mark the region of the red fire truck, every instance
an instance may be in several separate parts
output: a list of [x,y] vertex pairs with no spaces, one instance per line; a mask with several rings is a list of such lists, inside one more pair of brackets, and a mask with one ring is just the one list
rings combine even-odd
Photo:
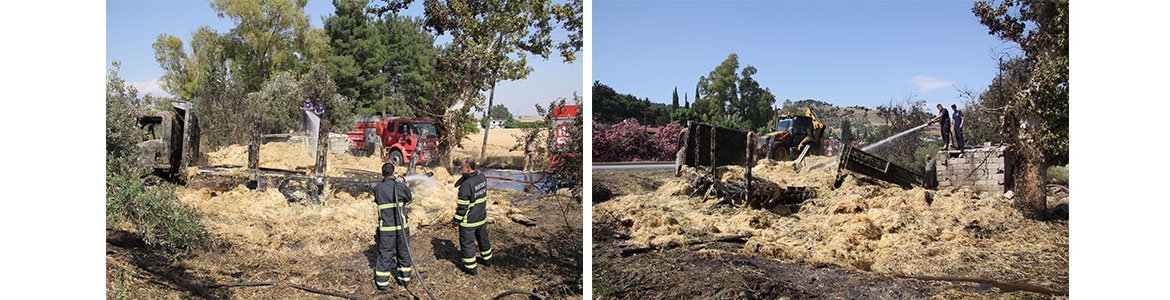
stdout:
[[581,156],[581,147],[574,148],[571,144],[571,139],[569,135],[569,126],[576,126],[579,130],[582,124],[577,123],[577,118],[580,113],[580,107],[577,105],[567,105],[569,106],[554,107],[550,113],[553,115],[554,143],[550,158],[552,167],[557,168],[561,162],[562,156],[569,157],[577,157]]
[[[401,166],[408,162],[417,152],[417,164],[425,165],[431,163],[436,157],[436,147],[438,135],[435,128],[429,119],[417,118],[410,119],[400,118],[389,118],[383,119],[377,116],[355,116],[355,129],[348,132],[351,152],[356,155],[380,155],[383,161],[392,163],[397,166]],[[425,132],[425,136],[421,135]]]

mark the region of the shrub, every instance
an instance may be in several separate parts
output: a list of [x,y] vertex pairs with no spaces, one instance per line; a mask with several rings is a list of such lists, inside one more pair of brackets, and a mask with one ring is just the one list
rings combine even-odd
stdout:
[[202,246],[207,236],[202,227],[200,217],[193,209],[178,202],[174,195],[174,186],[168,183],[149,185],[143,179],[119,174],[107,174],[107,203],[106,210],[107,228],[112,228],[123,221],[131,225],[147,245],[155,246],[172,253],[179,253]]
[[683,132],[683,126],[678,122],[672,122],[660,128],[657,134],[648,134],[647,127],[638,123],[636,119],[630,118],[608,128],[594,122],[593,152],[595,161],[628,161],[645,160],[668,161],[673,160],[680,146],[680,142]]
[[121,223],[129,223],[148,245],[160,247],[170,252],[178,252],[200,246],[206,235],[198,216],[189,208],[175,201],[173,194],[174,186],[169,184],[147,185],[143,179],[149,175],[149,171],[137,145],[143,134],[137,123],[137,110],[145,108],[146,100],[138,98],[137,91],[118,77],[119,62],[115,62],[107,76],[106,119],[106,226],[111,229]]
[[664,126],[660,127],[658,132],[651,139],[651,147],[648,151],[650,155],[649,158],[653,160],[666,161],[670,161],[674,160],[679,149],[682,136],[684,132],[683,127],[679,122],[672,122]]

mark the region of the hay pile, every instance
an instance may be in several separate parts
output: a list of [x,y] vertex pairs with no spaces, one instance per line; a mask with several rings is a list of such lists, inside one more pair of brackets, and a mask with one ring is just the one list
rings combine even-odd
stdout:
[[[796,207],[775,209],[771,211],[732,207],[718,204],[721,199],[701,196],[688,199],[691,190],[686,181],[688,174],[663,185],[654,193],[621,196],[595,206],[595,212],[630,226],[631,238],[628,242],[631,246],[670,247],[729,234],[752,234],[742,251],[746,253],[770,258],[842,265],[865,271],[914,275],[978,276],[1068,287],[1068,223],[1034,221],[1024,218],[1000,195],[979,194],[966,190],[929,191],[919,188],[905,189],[883,182],[849,176],[838,190],[829,189],[836,172],[836,167],[807,170],[808,166],[829,162],[832,158],[813,156],[799,175],[792,170],[792,162],[762,162],[753,169],[753,174],[785,186],[814,186],[820,194]],[[730,167],[721,170],[721,177],[742,176],[742,168]],[[933,202],[928,205],[925,196],[932,193]]]
[[[322,256],[339,252],[350,253],[363,251],[373,242],[371,237],[377,224],[377,210],[372,193],[363,193],[356,196],[341,192],[330,192],[321,205],[307,205],[293,204],[275,188],[260,192],[241,185],[227,192],[217,193],[208,190],[176,189],[176,195],[180,201],[196,208],[204,217],[204,227],[220,240],[230,242],[236,249],[250,253],[262,261],[295,255]],[[447,226],[454,215],[457,190],[452,183],[459,177],[450,175],[444,168],[420,168],[421,173],[434,173],[429,177],[417,175],[409,183],[415,200],[408,207],[408,218],[413,231],[423,226],[440,225]],[[268,143],[261,146],[260,164],[264,167],[294,170],[298,167],[312,167],[313,160],[296,144]],[[512,191],[489,191],[488,223],[508,222],[509,217],[522,218],[522,210],[513,206],[510,201],[518,198]],[[382,164],[379,159],[330,153],[328,176],[343,176],[340,167],[379,172]],[[246,146],[233,145],[207,155],[209,164],[246,164]],[[398,173],[405,171],[399,167]]]
[[[295,170],[299,168],[308,174],[315,165],[315,161],[303,142],[301,143],[268,143],[261,145],[259,163],[261,167],[290,170]],[[344,176],[343,168],[354,169],[375,172],[379,172],[382,164],[380,158],[354,156],[344,153],[328,152],[326,176]],[[230,165],[247,166],[247,145],[231,145],[214,152],[206,153],[207,165]]]

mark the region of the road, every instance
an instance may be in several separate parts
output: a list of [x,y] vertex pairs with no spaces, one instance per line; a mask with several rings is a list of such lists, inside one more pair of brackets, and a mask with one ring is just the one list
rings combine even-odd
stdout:
[[596,171],[609,170],[637,170],[660,169],[671,169],[675,168],[674,162],[608,162],[604,163],[593,163],[592,170]]

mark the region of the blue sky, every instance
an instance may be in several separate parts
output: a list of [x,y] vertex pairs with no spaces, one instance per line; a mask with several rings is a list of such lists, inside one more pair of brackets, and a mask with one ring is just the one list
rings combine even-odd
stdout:
[[[160,33],[178,36],[188,43],[192,32],[201,26],[207,25],[221,33],[229,31],[233,26],[231,20],[218,18],[208,1],[148,0],[116,0],[106,2],[106,66],[116,59],[122,62],[120,75],[123,79],[136,85],[142,93],[149,92],[157,95],[166,93],[158,88],[157,80],[164,73],[155,60],[152,44]],[[577,61],[571,64],[563,63],[559,56],[551,56],[547,62],[536,57],[529,56],[529,65],[535,69],[526,80],[503,82],[497,85],[495,103],[503,103],[515,115],[535,115],[534,103],[545,105],[558,97],[570,98],[573,92],[582,92],[582,65],[580,52]],[[334,10],[331,0],[310,0],[305,9],[314,27],[321,28],[324,16],[331,15]],[[421,0],[403,14],[418,16],[422,14]],[[450,41],[441,37],[437,42]]]
[[740,68],[750,64],[760,71],[753,77],[772,92],[780,102],[813,98],[842,106],[859,105],[873,107],[914,94],[930,102],[952,103],[959,100],[956,88],[984,89],[995,74],[995,54],[1016,49],[987,34],[987,30],[970,11],[974,1],[726,1],[717,3],[697,1],[627,1],[595,0],[593,4],[593,78],[621,92],[661,103],[670,103],[672,90],[678,87],[680,99],[687,93],[692,99],[698,78],[706,75],[732,53],[738,53]]

